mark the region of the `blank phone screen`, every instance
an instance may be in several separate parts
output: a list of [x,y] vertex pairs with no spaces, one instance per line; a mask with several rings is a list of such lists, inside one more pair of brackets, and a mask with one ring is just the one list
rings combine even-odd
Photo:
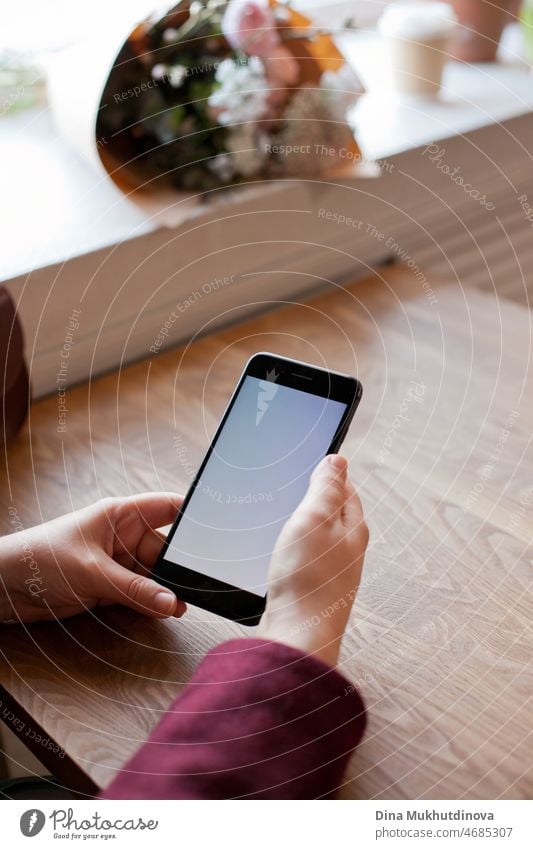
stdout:
[[307,489],[311,473],[330,446],[347,407],[347,404],[250,376],[246,376],[165,554],[165,559],[210,577],[261,596],[265,595],[269,562],[277,538],[284,524],[302,499]]

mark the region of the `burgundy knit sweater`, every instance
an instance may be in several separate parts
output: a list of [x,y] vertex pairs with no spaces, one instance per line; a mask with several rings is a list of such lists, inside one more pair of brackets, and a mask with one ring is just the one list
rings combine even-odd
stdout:
[[101,796],[110,799],[227,799],[231,798],[306,799],[331,795],[339,785],[349,757],[363,734],[366,722],[364,705],[359,695],[339,673],[322,662],[285,645],[259,639],[241,639],[223,643],[208,653],[190,682],[170,707],[147,741],[129,761]]

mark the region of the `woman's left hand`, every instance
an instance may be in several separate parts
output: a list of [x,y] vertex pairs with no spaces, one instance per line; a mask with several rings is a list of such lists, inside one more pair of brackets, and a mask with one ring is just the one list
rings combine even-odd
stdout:
[[172,593],[148,577],[162,546],[163,538],[156,529],[173,521],[183,501],[183,497],[172,493],[147,493],[123,498],[105,498],[92,505],[35,527],[0,538],[0,620],[18,620],[26,622],[68,617],[101,605],[122,604],[154,618],[181,617],[187,606]]

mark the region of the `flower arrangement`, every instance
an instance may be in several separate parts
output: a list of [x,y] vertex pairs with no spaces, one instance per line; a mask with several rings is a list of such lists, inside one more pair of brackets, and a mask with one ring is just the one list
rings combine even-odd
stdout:
[[97,138],[106,139],[99,152],[108,170],[129,183],[144,184],[164,179],[179,188],[205,190],[255,179],[290,176],[319,175],[357,160],[358,148],[346,114],[363,88],[327,34],[312,27],[308,19],[281,3],[256,0],[182,0],[161,18],[144,22],[131,33],[114,64],[104,89],[96,127]]

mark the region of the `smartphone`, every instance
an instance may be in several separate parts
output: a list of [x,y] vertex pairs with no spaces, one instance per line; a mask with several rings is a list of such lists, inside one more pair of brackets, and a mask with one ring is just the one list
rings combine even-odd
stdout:
[[258,353],[248,361],[230,400],[210,446],[163,547],[153,572],[152,577],[183,600],[232,620],[249,625],[258,624],[265,607],[269,562],[277,538],[283,526],[304,496],[313,469],[326,454],[337,452],[345,436],[362,394],[362,386],[355,378],[268,353]]

